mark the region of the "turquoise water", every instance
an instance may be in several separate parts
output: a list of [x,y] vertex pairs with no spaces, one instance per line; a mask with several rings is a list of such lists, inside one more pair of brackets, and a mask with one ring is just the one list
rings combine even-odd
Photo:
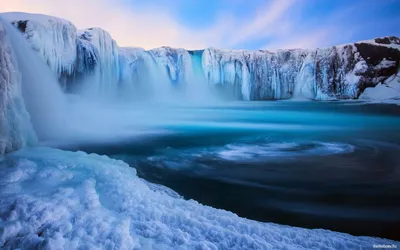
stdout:
[[109,143],[83,144],[70,148],[105,154],[125,161],[137,169],[139,176],[149,181],[166,185],[188,199],[194,199],[204,204],[234,212],[243,217],[257,220],[310,228],[324,228],[359,235],[371,235],[400,240],[400,223],[400,107],[393,105],[365,105],[353,102],[237,102],[214,106],[162,107],[155,113],[149,128],[160,133],[150,133],[139,138],[129,137]]

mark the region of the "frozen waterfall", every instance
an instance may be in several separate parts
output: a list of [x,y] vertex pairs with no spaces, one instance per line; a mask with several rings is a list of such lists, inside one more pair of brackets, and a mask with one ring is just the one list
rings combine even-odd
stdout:
[[24,99],[26,108],[30,115],[32,123],[36,132],[40,138],[46,138],[50,136],[63,126],[64,113],[65,107],[65,95],[62,91],[59,85],[55,74],[45,63],[31,48],[29,44],[8,22],[3,23],[8,37],[12,45],[19,70],[22,83],[22,95]]
[[99,28],[91,28],[79,31],[71,22],[59,18],[35,14],[5,13],[4,17],[22,32],[33,48],[44,60],[58,77],[62,87],[69,92],[90,96],[97,100],[122,99],[126,101],[148,100],[167,101],[186,103],[195,100],[207,103],[213,99],[260,100],[300,99],[325,100],[357,99],[366,88],[375,86],[397,73],[400,59],[400,38],[389,37],[356,43],[311,50],[298,49],[271,51],[224,50],[212,48],[196,51],[166,47],[157,48],[148,51],[138,48],[123,48],[118,46],[109,33]]

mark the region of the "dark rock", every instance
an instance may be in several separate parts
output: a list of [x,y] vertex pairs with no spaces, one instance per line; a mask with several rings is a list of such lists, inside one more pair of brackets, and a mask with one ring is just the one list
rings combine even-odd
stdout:
[[27,26],[28,20],[22,20],[20,21],[13,21],[12,24],[13,25],[17,28],[22,32],[25,33]]
[[400,38],[393,36],[389,36],[391,37],[387,37],[377,38],[376,37],[375,42],[381,44],[387,44],[385,45],[392,44],[400,44]]

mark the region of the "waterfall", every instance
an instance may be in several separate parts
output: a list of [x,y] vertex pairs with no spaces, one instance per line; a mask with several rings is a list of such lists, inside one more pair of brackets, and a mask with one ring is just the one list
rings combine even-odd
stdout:
[[57,77],[39,56],[31,48],[29,44],[13,26],[6,21],[1,20],[9,40],[12,45],[15,57],[19,68],[22,85],[22,94],[26,108],[30,115],[32,124],[39,139],[45,139],[50,137],[60,129],[63,125],[63,111],[65,107],[65,97],[57,81]]
[[217,99],[217,93],[213,92],[212,86],[208,85],[208,83],[203,71],[202,64],[202,57],[204,50],[197,50],[195,51],[189,51],[191,58],[191,65],[187,65],[186,67],[191,69],[187,71],[191,73],[189,74],[186,85],[186,99],[190,101],[194,101],[200,104],[214,103]]

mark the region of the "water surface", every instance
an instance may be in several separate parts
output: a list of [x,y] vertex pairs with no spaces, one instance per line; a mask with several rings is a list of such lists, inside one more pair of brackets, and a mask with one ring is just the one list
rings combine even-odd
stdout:
[[395,105],[365,105],[353,102],[281,102],[235,102],[224,105],[180,107],[159,107],[158,112],[143,111],[153,121],[147,128],[160,133],[148,133],[141,137],[128,137],[118,141],[74,146],[69,148],[105,154],[125,161],[137,169],[139,176],[151,182],[162,184],[171,188],[187,199],[194,199],[204,204],[234,212],[243,217],[256,220],[312,228],[324,228],[359,235],[370,235],[400,240],[400,107]]

